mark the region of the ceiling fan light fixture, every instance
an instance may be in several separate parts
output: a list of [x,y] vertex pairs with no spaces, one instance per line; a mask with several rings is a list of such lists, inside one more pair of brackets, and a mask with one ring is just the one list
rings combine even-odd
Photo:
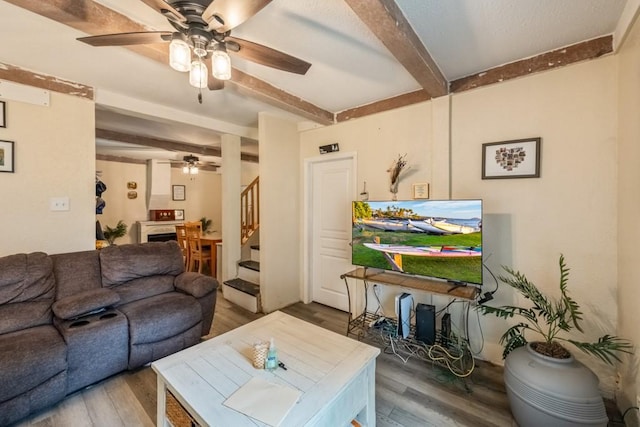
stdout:
[[174,34],[170,43],[170,65],[174,70],[182,72],[190,71],[191,65],[191,51],[189,46],[180,33],[174,33]]
[[193,175],[198,174],[199,170],[198,167],[194,166],[192,168],[191,166],[189,173]]
[[226,51],[225,45],[221,43],[217,43],[214,47],[211,60],[212,62],[212,74],[216,79],[223,80],[229,80],[231,77],[231,65],[230,58]]
[[208,79],[208,70],[206,64],[199,59],[192,62],[190,71],[189,80],[190,85],[196,88],[200,88],[201,89],[207,87]]

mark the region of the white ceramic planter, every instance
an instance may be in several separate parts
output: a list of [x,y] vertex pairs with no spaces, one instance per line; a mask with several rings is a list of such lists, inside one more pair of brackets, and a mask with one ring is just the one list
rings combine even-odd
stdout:
[[573,358],[565,359],[556,359],[542,355],[532,350],[530,344],[512,351],[505,360],[504,378],[512,413],[520,427],[551,427],[598,426],[606,427],[608,420],[602,397],[598,388],[599,381],[596,375],[587,367]]

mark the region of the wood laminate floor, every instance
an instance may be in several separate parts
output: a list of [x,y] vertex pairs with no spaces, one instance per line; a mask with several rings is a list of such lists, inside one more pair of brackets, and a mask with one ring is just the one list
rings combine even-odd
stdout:
[[[410,359],[405,363],[394,355],[382,353],[377,359],[376,374],[376,401],[377,423],[379,427],[444,426],[516,426],[509,411],[502,376],[502,368],[488,363],[480,362],[465,384],[442,369],[416,359]],[[135,371],[122,373],[73,394],[54,407],[20,422],[17,427],[136,426],[154,426],[156,418],[156,375],[149,366]],[[341,334],[346,332],[347,314],[343,312],[315,303],[307,304],[298,303],[281,310],[289,314]],[[213,325],[209,337],[217,336],[260,317],[228,302],[219,294]]]

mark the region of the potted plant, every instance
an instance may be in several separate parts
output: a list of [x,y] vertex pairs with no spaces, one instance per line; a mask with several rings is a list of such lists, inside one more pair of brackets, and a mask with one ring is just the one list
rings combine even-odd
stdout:
[[[504,319],[518,317],[521,321],[507,329],[499,341],[504,346],[503,357],[505,361],[505,383],[513,415],[521,427],[539,425],[607,425],[607,419],[603,401],[598,390],[598,379],[592,371],[575,359],[563,344],[570,344],[610,365],[619,360],[619,352],[631,353],[633,346],[628,340],[607,334],[602,336],[595,342],[583,342],[561,336],[574,330],[584,332],[580,323],[583,319],[578,303],[570,296],[567,290],[569,271],[562,254],[559,259],[560,273],[560,299],[554,300],[545,295],[523,274],[508,267],[503,267],[507,274],[499,276],[499,280],[517,291],[530,302],[530,306],[524,307],[506,305],[498,307],[480,305],[476,308],[485,315],[494,315]],[[526,334],[538,334],[538,340],[529,343]]]
[[127,230],[127,226],[121,219],[114,228],[107,225],[103,232],[105,239],[108,241],[109,245],[113,245],[116,239],[122,237],[126,234]]
[[213,223],[212,220],[205,217],[201,217],[200,221],[202,225],[202,233],[205,234],[210,234],[214,232],[216,231],[214,230],[209,230]]

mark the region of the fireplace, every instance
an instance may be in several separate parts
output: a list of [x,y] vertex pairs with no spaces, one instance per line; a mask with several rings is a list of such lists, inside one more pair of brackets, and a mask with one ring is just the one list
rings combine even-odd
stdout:
[[138,242],[141,243],[159,241],[177,240],[175,225],[184,223],[181,221],[138,221]]
[[177,237],[176,233],[161,233],[157,234],[148,234],[147,239],[148,242],[159,242],[170,241],[172,240],[177,241]]

